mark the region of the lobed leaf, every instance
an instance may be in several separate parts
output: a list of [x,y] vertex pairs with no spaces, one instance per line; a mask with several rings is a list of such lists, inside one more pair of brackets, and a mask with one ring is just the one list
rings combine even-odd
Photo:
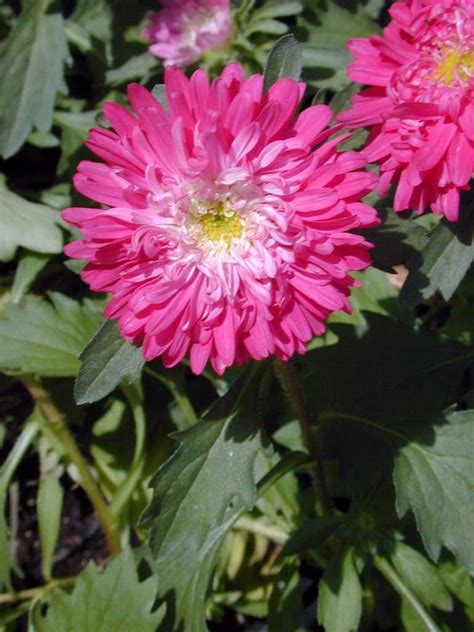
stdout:
[[470,571],[474,573],[474,552],[470,535],[474,532],[474,410],[450,413],[446,416],[444,425],[434,427],[434,437],[428,446],[417,441],[411,442],[400,450],[395,462],[394,478],[397,494],[397,509],[401,518],[410,508],[414,512],[425,547],[432,558],[437,561],[443,544],[452,551]]
[[6,309],[6,318],[0,320],[0,370],[30,373],[42,376],[57,377],[75,376],[79,369],[79,354],[96,329],[101,319],[99,307],[91,301],[86,301],[82,304],[60,293],[53,292],[49,294],[50,301],[29,295],[19,305],[9,304]]
[[157,589],[157,577],[153,576],[143,581],[139,580],[133,553],[128,549],[110,561],[102,573],[92,560],[87,567],[80,575],[71,595],[60,589],[55,589],[51,594],[50,602],[45,616],[41,615],[40,608],[36,607],[33,618],[36,629],[40,632],[96,632],[100,630],[112,630],[116,632],[155,632],[163,616],[162,610],[152,612]]
[[179,442],[179,447],[173,455],[158,471],[152,480],[153,497],[141,520],[143,526],[149,530],[149,545],[154,559],[156,572],[160,576],[159,596],[167,602],[167,629],[184,629],[188,632],[201,632],[205,629],[205,605],[208,586],[220,544],[243,508],[251,509],[254,504],[256,496],[253,468],[256,455],[263,445],[261,424],[256,409],[256,388],[263,369],[253,367],[242,374],[227,394],[214,405],[204,419],[188,430],[175,435]]

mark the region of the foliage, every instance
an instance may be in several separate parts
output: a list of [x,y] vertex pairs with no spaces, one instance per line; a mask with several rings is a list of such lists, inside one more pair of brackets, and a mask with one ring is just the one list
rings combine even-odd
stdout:
[[[91,126],[107,125],[100,113],[104,101],[125,102],[125,86],[132,80],[148,85],[166,106],[161,62],[150,54],[141,34],[150,11],[157,9],[154,1],[82,0],[7,0],[0,10],[0,365],[0,630],[164,630],[249,629],[259,619],[273,632],[324,629],[329,632],[390,630],[468,632],[474,619],[473,556],[474,509],[473,258],[474,211],[471,192],[463,192],[461,217],[456,225],[430,215],[394,214],[390,197],[367,199],[378,208],[381,225],[363,234],[373,245],[373,267],[355,275],[362,285],[351,293],[352,314],[338,313],[330,319],[326,333],[310,342],[307,354],[292,359],[290,372],[301,386],[304,405],[273,361],[229,369],[224,375],[192,376],[185,361],[170,370],[155,362],[145,364],[139,348],[121,338],[115,323],[103,320],[104,297],[89,293],[79,275],[83,266],[66,261],[62,244],[78,237],[60,221],[61,208],[85,205],[72,183],[79,159],[89,158],[83,143]],[[308,83],[304,104],[326,102],[337,112],[346,109],[360,87],[347,81],[347,40],[380,32],[389,4],[379,0],[317,1],[244,0],[232,2],[236,29],[228,48],[210,52],[197,64],[213,75],[231,59],[241,62],[247,73],[264,72],[266,89],[282,75]],[[345,140],[345,149],[358,149],[366,133]]]

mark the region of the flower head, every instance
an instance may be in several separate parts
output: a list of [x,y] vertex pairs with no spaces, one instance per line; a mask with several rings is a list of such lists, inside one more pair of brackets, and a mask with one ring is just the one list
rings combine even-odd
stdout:
[[474,170],[474,4],[472,0],[408,0],[394,4],[390,10],[392,21],[384,31],[383,37],[375,36],[351,40],[349,48],[355,59],[348,69],[351,80],[373,86],[354,97],[352,109],[339,116],[339,121],[350,127],[374,126],[364,152],[370,162],[379,162],[381,166],[380,194],[384,195],[392,182],[398,183],[394,204],[396,210],[412,209],[420,213],[430,206],[435,213],[453,221],[458,219],[460,190],[467,190]]
[[143,345],[144,357],[148,360],[161,356],[166,367],[174,366],[189,352],[192,371],[200,374],[208,361],[219,374],[235,362],[243,363],[250,357],[261,360],[272,354],[286,360],[295,352],[304,353],[308,340],[325,330],[324,321],[335,309],[350,312],[349,291],[357,282],[347,273],[369,266],[368,242],[349,230],[377,224],[375,210],[359,201],[375,186],[376,176],[362,170],[367,161],[356,152],[337,153],[337,146],[347,135],[326,141],[335,130],[325,129],[333,115],[327,106],[317,104],[294,116],[305,87],[289,78],[282,78],[263,94],[263,77],[257,74],[245,80],[241,67],[232,63],[210,84],[203,70],[196,71],[189,80],[178,68],[168,68],[165,77],[169,114],[142,85],[129,85],[129,96],[135,114],[117,104],[107,103],[103,111],[115,130],[93,129],[86,145],[105,162],[81,161],[75,180],[76,188],[84,195],[109,208],[69,208],[62,213],[67,222],[80,228],[85,239],[66,246],[67,255],[88,261],[82,276],[93,290],[113,294],[104,314],[118,323],[124,338]]
[[152,16],[150,23],[144,31],[143,35],[153,43],[149,49],[151,53],[163,59],[166,66],[185,66],[197,60],[208,50],[224,45],[231,35],[232,29],[232,21],[230,9],[230,0],[163,0],[163,9]]

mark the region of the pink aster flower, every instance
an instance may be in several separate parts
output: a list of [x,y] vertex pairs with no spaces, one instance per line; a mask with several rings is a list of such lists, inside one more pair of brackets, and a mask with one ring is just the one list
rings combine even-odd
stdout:
[[348,273],[369,266],[368,242],[349,230],[377,224],[375,210],[359,201],[375,186],[376,176],[363,170],[367,160],[353,151],[338,154],[336,145],[348,135],[326,141],[334,131],[325,129],[333,115],[327,106],[317,104],[294,116],[305,85],[284,77],[263,94],[263,77],[257,74],[245,80],[241,66],[231,64],[210,85],[204,72],[198,69],[189,80],[178,68],[166,69],[165,81],[170,114],[142,85],[129,85],[129,97],[135,113],[117,104],[107,103],[103,111],[115,130],[93,129],[86,145],[105,162],[81,161],[74,184],[81,193],[107,208],[68,208],[62,213],[65,220],[81,229],[84,239],[66,246],[67,255],[88,261],[82,276],[94,291],[112,293],[104,315],[117,321],[124,338],[142,345],[146,360],[161,356],[166,367],[174,366],[189,352],[192,371],[201,373],[208,361],[219,375],[235,362],[242,364],[250,357],[259,360],[273,354],[286,360],[295,352],[303,353],[310,338],[325,331],[324,321],[335,309],[350,312],[349,291],[357,283]]
[[455,222],[458,218],[460,190],[467,190],[474,170],[474,0],[407,0],[393,4],[390,10],[392,21],[384,31],[383,37],[376,36],[351,40],[348,47],[356,60],[348,67],[351,80],[372,86],[353,98],[353,109],[340,115],[338,120],[351,128],[373,126],[364,153],[370,162],[378,162],[381,167],[380,194],[385,195],[391,183],[398,183],[394,202],[395,210],[412,209],[421,214],[430,205],[433,212]]
[[163,9],[152,16],[150,23],[144,31],[143,35],[154,43],[149,48],[151,53],[163,59],[165,66],[185,66],[197,60],[208,50],[224,45],[230,37],[232,30],[232,21],[230,7],[230,0],[163,0]]

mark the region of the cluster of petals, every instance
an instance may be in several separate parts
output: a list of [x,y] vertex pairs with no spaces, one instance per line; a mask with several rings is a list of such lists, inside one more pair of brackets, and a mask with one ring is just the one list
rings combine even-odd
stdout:
[[397,211],[408,209],[421,213],[427,208],[451,221],[456,221],[459,213],[460,191],[469,189],[474,167],[474,0],[405,0],[392,5],[390,12],[392,19],[382,35],[355,39],[348,44],[355,61],[349,66],[349,78],[370,87],[353,98],[353,109],[340,115],[338,120],[350,128],[373,126],[364,152],[369,161],[380,163],[381,173],[379,193],[384,196],[393,182],[397,184],[394,205]]
[[230,5],[230,0],[162,0],[163,9],[152,15],[150,22],[143,32],[144,37],[153,42],[149,49],[152,54],[163,59],[166,66],[176,66],[183,67],[196,61],[206,52],[223,45],[229,40],[232,32],[232,21]]
[[88,261],[82,275],[93,290],[112,294],[104,315],[117,320],[123,337],[142,346],[147,361],[160,356],[167,367],[175,366],[188,352],[191,369],[199,375],[209,361],[219,375],[230,365],[275,355],[285,360],[296,352],[303,353],[312,336],[324,333],[327,316],[338,309],[350,312],[349,289],[357,283],[348,273],[368,267],[370,246],[361,235],[349,231],[378,224],[375,210],[360,200],[376,186],[376,175],[365,171],[366,159],[354,151],[338,152],[337,145],[349,136],[345,134],[330,138],[340,126],[326,129],[333,115],[327,106],[315,105],[294,116],[306,86],[284,77],[264,92],[262,75],[245,78],[241,66],[230,63],[211,84],[203,70],[197,70],[189,80],[178,68],[168,68],[164,74],[169,113],[143,86],[130,84],[128,94],[134,113],[117,104],[107,103],[103,112],[114,129],[92,129],[87,145],[103,162],[81,161],[74,185],[85,196],[100,204],[102,208],[68,208],[62,213],[66,221],[82,230],[83,239],[66,246],[67,255]]

